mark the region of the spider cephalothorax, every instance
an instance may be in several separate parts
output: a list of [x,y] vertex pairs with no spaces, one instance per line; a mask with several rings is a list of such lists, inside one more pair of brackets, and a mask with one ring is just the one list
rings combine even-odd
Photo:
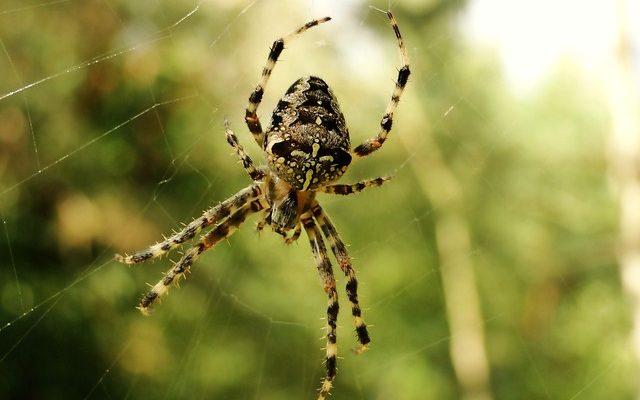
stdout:
[[201,254],[232,234],[251,213],[262,212],[262,218],[258,224],[258,230],[268,225],[290,244],[298,239],[303,228],[306,232],[328,302],[327,309],[325,376],[317,399],[326,399],[336,374],[338,298],[335,279],[323,236],[327,240],[340,268],[346,276],[346,289],[360,347],[356,353],[366,350],[370,340],[358,300],[356,276],[345,246],[335,227],[316,199],[316,192],[345,195],[356,193],[368,187],[379,186],[389,179],[385,177],[366,180],[352,184],[337,184],[333,183],[343,175],[353,159],[366,156],[382,146],[392,126],[393,115],[410,74],[407,52],[394,17],[387,12],[398,42],[403,66],[400,70],[390,102],[380,122],[380,129],[377,135],[351,150],[348,129],[333,92],[323,80],[312,76],[299,79],[289,88],[274,110],[269,128],[263,133],[257,110],[273,68],[286,43],[299,34],[316,25],[329,21],[329,17],[314,20],[273,43],[260,82],[250,95],[245,117],[246,124],[264,153],[268,165],[256,168],[225,120],[227,142],[234,148],[253,184],[208,210],[181,230],[163,241],[130,255],[116,255],[116,260],[128,264],[138,263],[167,253],[193,238],[203,229],[213,226],[165,275],[140,301],[138,308],[146,315],[154,302],[168,291],[169,287],[183,277]]

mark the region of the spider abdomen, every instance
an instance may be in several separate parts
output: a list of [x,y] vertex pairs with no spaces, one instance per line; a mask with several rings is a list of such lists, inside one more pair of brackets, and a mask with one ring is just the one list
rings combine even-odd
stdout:
[[294,82],[279,102],[272,115],[271,124],[265,135],[264,143],[267,162],[272,172],[288,183],[295,189],[301,191],[313,190],[337,179],[345,172],[351,161],[349,133],[344,118],[334,94],[324,80],[311,76],[301,78]]

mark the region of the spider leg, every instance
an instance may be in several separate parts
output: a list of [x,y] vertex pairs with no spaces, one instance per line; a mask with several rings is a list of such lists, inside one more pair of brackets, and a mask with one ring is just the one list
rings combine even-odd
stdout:
[[229,121],[225,118],[225,129],[227,142],[231,145],[240,159],[246,172],[247,172],[253,181],[261,181],[265,176],[265,172],[255,167],[252,160],[249,155],[245,152],[244,148],[239,144],[237,137],[230,127]]
[[149,292],[146,293],[140,301],[138,307],[143,314],[148,315],[151,306],[158,298],[167,293],[168,289],[174,282],[177,283],[185,274],[202,253],[214,246],[222,240],[232,235],[244,221],[247,216],[263,209],[268,206],[265,199],[259,198],[243,205],[229,216],[227,220],[219,224],[211,231],[200,239],[198,243],[185,252],[182,257]]
[[302,223],[309,239],[316,265],[324,286],[324,290],[328,297],[326,337],[327,341],[325,362],[326,374],[319,392],[318,400],[322,400],[326,398],[332,386],[332,382],[336,374],[336,363],[337,351],[336,338],[337,318],[339,310],[338,297],[336,288],[336,284],[332,268],[323,239],[319,230],[311,215],[307,213],[301,217]]
[[275,65],[286,44],[296,36],[315,26],[330,20],[330,16],[318,19],[309,22],[292,32],[275,41],[271,47],[266,64],[263,68],[260,81],[251,94],[249,98],[249,103],[246,109],[245,117],[245,121],[249,129],[258,145],[263,148],[264,135],[259,118],[257,115],[257,109],[261,102],[265,88]]
[[403,66],[398,72],[398,76],[391,99],[381,120],[379,134],[353,149],[353,155],[357,157],[363,157],[368,155],[382,146],[392,126],[394,112],[399,102],[409,77],[410,73],[408,53],[402,38],[395,18],[389,10],[387,14],[397,39]]
[[301,223],[298,223],[295,227],[294,231],[292,235],[284,238],[286,244],[291,244],[298,240],[299,237],[301,233],[302,225]]
[[374,179],[369,179],[357,182],[353,184],[334,184],[325,186],[318,189],[318,191],[331,194],[346,195],[357,193],[367,188],[380,186],[392,178],[388,176],[383,177],[379,177]]
[[203,228],[217,223],[239,209],[262,195],[262,188],[257,183],[243,189],[228,199],[213,207],[205,211],[200,218],[195,219],[181,230],[170,237],[147,248],[136,252],[131,255],[125,255],[115,254],[115,260],[122,263],[129,264],[139,263],[154,258],[159,257],[174,249],[197,235]]
[[312,211],[331,247],[332,251],[342,270],[347,278],[346,291],[349,299],[351,303],[352,313],[355,323],[355,330],[360,344],[360,348],[354,350],[358,354],[366,350],[368,345],[371,341],[362,314],[358,300],[357,288],[358,284],[355,272],[352,267],[350,258],[347,252],[345,244],[341,239],[335,227],[319,204],[316,201],[312,207]]

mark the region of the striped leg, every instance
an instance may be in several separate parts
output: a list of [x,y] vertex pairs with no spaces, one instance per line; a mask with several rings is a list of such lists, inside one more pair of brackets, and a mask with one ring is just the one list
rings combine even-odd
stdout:
[[353,154],[357,157],[363,157],[368,155],[382,146],[392,126],[394,112],[399,102],[409,77],[410,73],[408,53],[402,38],[395,18],[390,11],[387,11],[387,15],[390,21],[398,42],[403,67],[399,70],[397,79],[391,99],[381,120],[379,133],[373,138],[358,146],[353,150]]
[[254,165],[252,160],[249,155],[245,152],[244,148],[239,144],[237,137],[230,127],[229,121],[225,118],[225,130],[227,142],[231,145],[240,159],[246,172],[247,172],[253,181],[261,181],[265,175],[264,171],[257,169]]
[[367,188],[380,186],[391,179],[391,177],[387,176],[385,177],[380,177],[373,179],[369,179],[354,183],[355,184],[334,184],[325,186],[318,189],[318,191],[331,194],[346,195],[357,193]]
[[335,227],[317,202],[312,207],[313,215],[318,222],[324,235],[327,239],[336,258],[342,270],[347,278],[346,291],[352,307],[352,314],[354,318],[356,332],[360,346],[355,352],[359,354],[366,350],[371,341],[363,318],[358,300],[357,290],[358,284],[355,272],[352,267],[350,258],[347,252],[346,247],[339,235]]
[[265,199],[257,199],[243,205],[229,216],[227,220],[219,224],[195,245],[185,252],[183,256],[148,293],[146,293],[140,301],[138,308],[143,314],[148,315],[150,308],[155,301],[163,295],[167,293],[168,289],[173,283],[177,283],[185,274],[202,253],[214,246],[222,240],[232,235],[244,221],[248,215],[261,210],[268,206]]
[[249,103],[246,109],[245,120],[249,130],[260,147],[263,148],[264,133],[263,133],[260,121],[257,115],[257,109],[262,99],[266,85],[279,56],[285,47],[286,44],[296,36],[317,25],[329,21],[331,17],[325,17],[311,21],[294,31],[277,40],[273,43],[269,53],[267,62],[263,68],[260,82],[253,91],[249,98]]
[[131,255],[125,255],[115,254],[116,261],[128,264],[133,264],[141,262],[164,255],[197,235],[203,228],[217,223],[253,200],[262,194],[262,190],[259,184],[255,184],[243,189],[231,197],[216,206],[205,211],[202,216],[194,220],[181,230],[170,237],[147,248],[139,251]]
[[318,400],[324,400],[329,393],[336,374],[337,351],[336,336],[337,320],[339,309],[337,290],[332,268],[321,234],[311,215],[306,213],[302,218],[302,223],[308,236],[318,271],[323,282],[324,290],[328,297],[326,337],[327,341],[325,362],[326,374],[319,392]]

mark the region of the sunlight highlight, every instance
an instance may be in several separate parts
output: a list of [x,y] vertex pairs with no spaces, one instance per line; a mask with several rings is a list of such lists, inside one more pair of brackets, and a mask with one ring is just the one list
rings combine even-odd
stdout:
[[601,73],[610,54],[615,34],[615,2],[600,0],[586,2],[577,0],[554,1],[550,0],[535,1],[525,0],[506,1],[494,0],[476,0],[471,2],[461,23],[463,31],[471,40],[494,47],[498,52],[508,82],[516,91],[532,87],[560,62],[564,60],[571,60],[576,62],[589,73]]

